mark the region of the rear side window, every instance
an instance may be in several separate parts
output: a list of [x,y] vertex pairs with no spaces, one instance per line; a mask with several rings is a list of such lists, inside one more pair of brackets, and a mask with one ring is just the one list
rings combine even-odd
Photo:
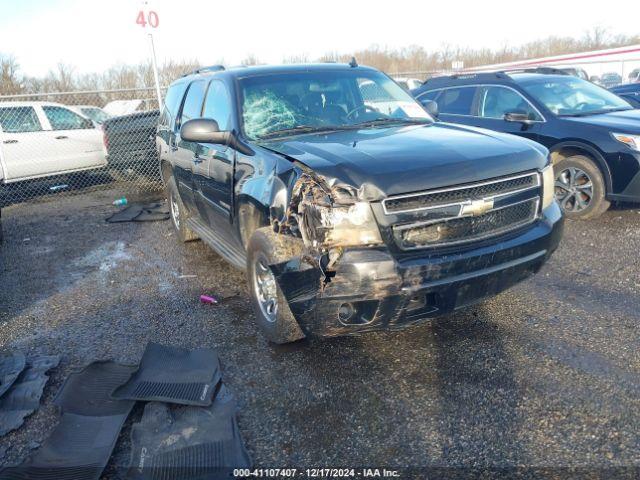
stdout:
[[436,100],[440,113],[448,114],[467,115],[471,115],[472,111],[472,105],[477,87],[460,87],[458,88],[451,88],[443,90]]
[[206,86],[206,82],[203,80],[193,81],[190,86],[186,96],[182,111],[180,125],[189,120],[201,117],[202,110]]
[[10,107],[6,108],[0,108],[0,126],[4,132],[16,133],[19,132],[28,132],[41,131],[42,129],[41,125],[34,108],[32,107]]
[[231,103],[230,96],[226,87],[223,82],[214,79],[211,83],[207,92],[203,116],[205,118],[216,120],[221,131],[226,131],[230,129],[231,107]]
[[72,111],[62,107],[54,106],[44,106],[43,110],[50,123],[53,130],[67,130],[80,129],[93,128],[91,121],[79,115]]

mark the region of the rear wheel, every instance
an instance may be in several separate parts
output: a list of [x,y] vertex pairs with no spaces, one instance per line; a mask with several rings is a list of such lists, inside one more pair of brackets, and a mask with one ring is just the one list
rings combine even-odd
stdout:
[[249,241],[247,251],[247,268],[250,296],[258,327],[270,341],[279,344],[289,343],[302,339],[304,335],[290,309],[287,301],[282,292],[270,267],[272,265],[284,262],[291,258],[291,252],[296,250],[295,239],[276,234],[268,226],[255,231]]
[[189,215],[182,201],[178,192],[174,177],[170,177],[166,185],[167,195],[170,211],[172,223],[181,242],[186,242],[196,240],[200,237],[185,225]]
[[606,189],[603,176],[596,164],[588,157],[580,155],[564,158],[554,166],[556,176],[555,187],[556,198],[568,218],[586,219],[595,218],[606,212],[611,203],[605,199]]

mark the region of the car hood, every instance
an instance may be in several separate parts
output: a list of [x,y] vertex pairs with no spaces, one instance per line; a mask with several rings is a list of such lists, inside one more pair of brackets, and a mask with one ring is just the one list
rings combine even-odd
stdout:
[[630,110],[592,115],[580,117],[563,117],[563,119],[572,122],[597,126],[609,129],[614,129],[623,133],[640,133],[640,109]]
[[353,130],[298,136],[261,143],[261,146],[303,163],[331,183],[344,183],[360,189],[363,197],[369,200],[378,200],[387,196],[485,180],[491,178],[542,168],[547,164],[547,150],[537,143],[518,137],[482,129],[438,122],[432,125],[407,126]]

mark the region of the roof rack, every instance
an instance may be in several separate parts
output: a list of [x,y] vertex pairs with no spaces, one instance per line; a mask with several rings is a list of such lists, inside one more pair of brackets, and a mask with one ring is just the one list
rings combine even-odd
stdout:
[[222,65],[212,65],[210,66],[202,67],[198,68],[187,74],[184,76],[191,75],[205,73],[211,72],[224,71],[225,67]]
[[536,73],[540,74],[561,75],[569,75],[571,74],[562,69],[553,67],[532,67],[530,68],[525,68],[505,70],[504,73]]

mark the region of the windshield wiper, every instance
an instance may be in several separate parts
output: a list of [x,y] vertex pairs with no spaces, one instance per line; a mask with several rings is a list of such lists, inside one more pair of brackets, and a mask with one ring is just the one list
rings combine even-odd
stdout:
[[597,110],[584,112],[579,112],[571,114],[564,114],[558,116],[565,117],[580,117],[593,115],[604,114],[613,112],[624,111],[632,110],[632,107],[616,107],[618,108],[613,108]]
[[353,124],[354,127],[373,126],[389,124],[395,124],[399,123],[408,124],[428,124],[432,123],[429,119],[411,118],[377,118],[379,119],[370,120],[357,123]]
[[321,126],[302,125],[294,127],[285,129],[276,130],[265,134],[260,136],[259,139],[267,139],[276,137],[300,134],[309,133],[313,133],[331,131],[337,130],[342,128],[339,126],[334,125],[328,126]]

